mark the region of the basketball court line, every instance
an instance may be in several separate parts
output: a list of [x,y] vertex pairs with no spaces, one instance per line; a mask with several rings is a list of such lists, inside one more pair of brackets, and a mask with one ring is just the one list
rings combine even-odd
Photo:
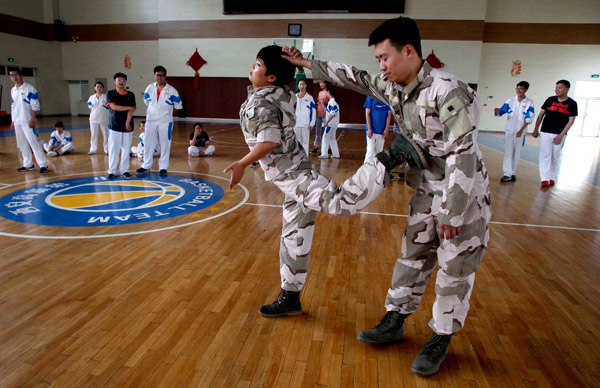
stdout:
[[[498,150],[493,147],[487,146],[480,143],[479,144],[480,147],[484,147],[491,150],[499,153],[504,154],[504,152],[500,150]],[[591,181],[593,182],[585,181],[585,180],[580,183],[595,187],[600,187],[595,184],[593,180]],[[532,165],[536,167],[540,166],[536,163],[523,159],[521,159],[520,162],[524,162]]]
[[[494,221],[490,221],[490,224],[504,225],[525,227],[540,228],[552,229],[565,230],[588,231],[595,232],[600,232],[600,229],[587,228],[583,228],[563,226],[544,225],[532,224],[515,223]],[[408,215],[402,214],[381,213],[373,212],[357,212],[357,214],[374,215],[382,216],[397,217],[408,218]],[[250,203],[248,202],[244,204],[247,205],[261,207],[268,207],[281,208],[281,205],[262,204]]]
[[[27,235],[22,235],[10,233],[0,232],[0,236],[23,238],[42,239],[55,239],[59,240],[78,239],[90,239],[112,237],[118,237],[143,234],[164,231],[192,225],[211,220],[220,217],[236,210],[240,207],[245,204],[249,197],[249,190],[244,186],[238,183],[238,185],[245,193],[244,198],[236,205],[230,209],[216,215],[199,220],[183,224],[160,228],[134,232],[85,236],[59,236]],[[57,178],[73,176],[87,175],[98,176],[97,172],[80,173],[63,175],[46,178],[41,178],[24,183],[29,183],[40,181],[46,181],[52,178]],[[222,177],[208,174],[179,171],[170,171],[174,173],[190,174],[211,177],[229,182],[229,178]],[[6,187],[22,185],[23,183],[14,183],[16,184],[9,185]]]

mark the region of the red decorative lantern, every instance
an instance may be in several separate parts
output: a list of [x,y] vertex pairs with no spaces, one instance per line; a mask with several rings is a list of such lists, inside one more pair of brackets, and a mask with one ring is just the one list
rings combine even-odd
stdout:
[[433,49],[432,52],[426,59],[426,62],[434,68],[435,68],[439,69],[444,67],[446,65],[440,61],[434,53]]
[[197,48],[196,50],[189,59],[186,63],[186,65],[190,66],[195,72],[195,89],[198,90],[199,88],[198,84],[199,76],[198,70],[207,63],[199,54]]

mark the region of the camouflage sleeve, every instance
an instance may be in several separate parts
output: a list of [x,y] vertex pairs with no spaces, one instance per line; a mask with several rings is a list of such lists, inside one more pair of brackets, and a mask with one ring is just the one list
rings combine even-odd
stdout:
[[282,129],[281,125],[281,121],[279,117],[279,111],[270,103],[266,99],[262,99],[247,112],[248,124],[248,129],[256,138],[258,143],[267,142],[271,142],[279,144],[281,141],[281,133]]
[[477,123],[479,115],[479,101],[471,91],[465,87],[460,86],[452,90],[439,100],[439,110],[440,120],[444,127],[443,138],[446,158],[445,179],[441,206],[438,215],[438,219],[441,223],[455,227],[463,225],[465,211],[472,195],[478,195],[473,192],[476,173],[481,163],[474,145]]
[[381,74],[376,75],[370,74],[363,70],[343,64],[316,60],[312,60],[312,69],[313,79],[324,80],[328,81],[337,86],[352,90],[364,95],[369,96],[390,105],[393,103],[388,98],[385,93],[387,89],[391,87],[391,83],[384,79]]

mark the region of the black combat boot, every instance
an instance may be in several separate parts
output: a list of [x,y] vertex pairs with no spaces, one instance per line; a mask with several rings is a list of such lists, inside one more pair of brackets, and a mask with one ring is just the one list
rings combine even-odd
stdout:
[[430,162],[421,147],[412,140],[400,133],[389,148],[381,152],[376,155],[377,159],[385,166],[386,171],[390,172],[397,166],[406,161],[410,166],[420,169],[426,169],[430,167]]
[[403,339],[403,325],[404,321],[408,316],[396,311],[388,311],[380,320],[378,324],[371,329],[359,332],[357,339],[362,342],[378,346],[379,345],[387,345],[401,342]]
[[264,317],[271,318],[290,315],[302,315],[302,308],[299,296],[300,292],[288,291],[282,289],[273,303],[268,305],[264,305],[259,308],[259,314]]
[[421,351],[417,356],[412,364],[411,371],[416,374],[423,377],[427,377],[435,374],[446,357],[448,348],[452,335],[440,335],[433,333],[430,339],[424,346]]

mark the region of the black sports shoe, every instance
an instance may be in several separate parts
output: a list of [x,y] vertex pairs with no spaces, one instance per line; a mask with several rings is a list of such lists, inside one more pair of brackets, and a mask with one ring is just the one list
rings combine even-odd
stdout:
[[123,176],[127,178],[131,177],[131,174],[129,172],[125,172],[124,171]]
[[139,168],[135,171],[138,173],[144,173],[148,171],[150,171],[142,167]]
[[273,303],[268,305],[264,305],[259,308],[259,314],[264,317],[271,318],[292,315],[302,315],[302,308],[299,296],[300,292],[288,291],[282,289]]
[[318,148],[314,148],[314,149],[310,151],[310,154],[314,154],[315,156],[317,154],[319,150]]
[[385,166],[386,171],[390,172],[397,166],[406,161],[411,167],[415,167],[419,169],[426,169],[430,167],[430,162],[420,146],[411,139],[400,133],[389,148],[381,152],[376,155],[377,159]]
[[362,342],[378,346],[379,345],[385,345],[398,343],[403,340],[403,326],[404,320],[409,316],[396,311],[388,311],[380,320],[378,324],[371,329],[359,332],[357,339]]
[[18,168],[17,171],[20,172],[32,171],[35,170],[35,166],[33,165],[29,167],[25,167],[23,166]]
[[109,174],[108,175],[108,179],[115,179],[115,174],[111,173]]
[[167,174],[167,170],[165,169],[161,169],[159,172],[160,175],[162,176],[166,176]]
[[258,167],[261,165],[257,162],[253,162],[251,165],[251,167]]
[[447,354],[448,346],[450,342],[452,335],[439,335],[434,332],[429,340],[422,349],[415,359],[411,367],[411,371],[419,376],[426,377],[433,375],[438,371],[441,364],[444,360]]
[[512,177],[504,175],[506,176],[503,176],[500,180],[501,184],[502,183],[510,182]]
[[511,181],[516,181],[517,179],[516,175],[512,175],[511,177]]
[[49,171],[47,167],[41,167],[39,171],[41,173],[47,173]]

